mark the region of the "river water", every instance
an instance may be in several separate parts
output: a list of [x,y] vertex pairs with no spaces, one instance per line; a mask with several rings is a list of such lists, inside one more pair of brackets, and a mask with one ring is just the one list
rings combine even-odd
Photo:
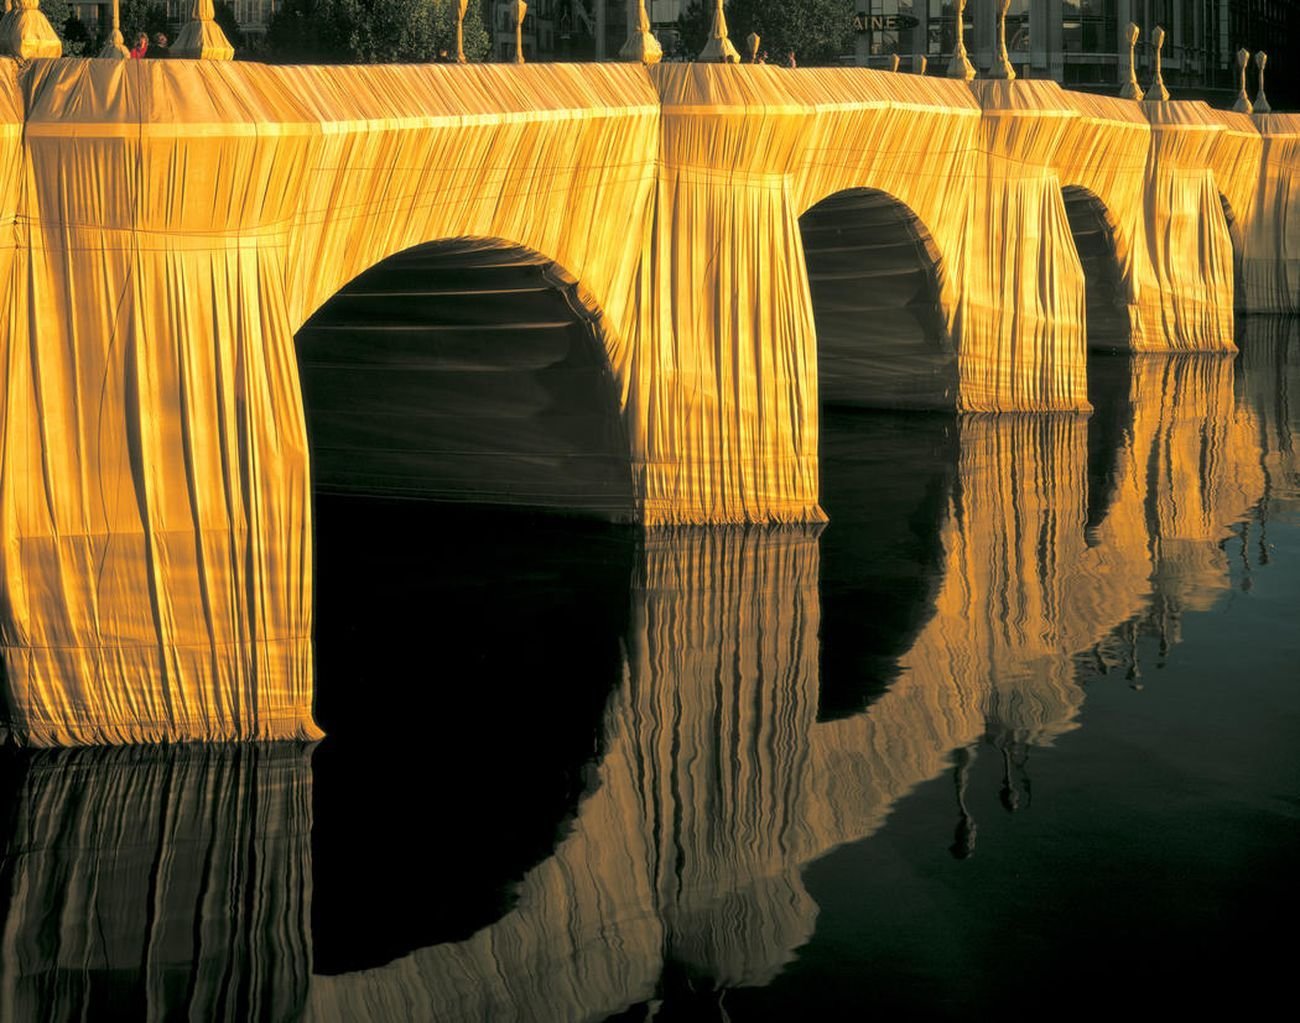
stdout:
[[1095,357],[1089,369],[1094,415],[965,417],[826,411],[823,426],[824,529],[685,530],[651,535],[554,519],[444,511],[419,502],[317,501],[318,746],[6,753],[0,773],[0,1019],[635,1020],[834,1020],[886,1009],[911,1019],[1033,1013],[1250,1011],[1282,995],[1294,961],[1300,764],[1300,325],[1261,318],[1243,325],[1240,357]]

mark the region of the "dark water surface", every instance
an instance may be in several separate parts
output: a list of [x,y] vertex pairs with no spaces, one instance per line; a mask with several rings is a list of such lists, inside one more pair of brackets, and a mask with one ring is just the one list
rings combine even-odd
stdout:
[[1294,321],[1250,320],[1239,358],[1097,357],[1091,367],[1093,416],[950,417],[827,410],[823,425],[824,530],[684,530],[661,535],[547,519],[435,509],[426,503],[320,498],[317,510],[318,719],[329,736],[314,749],[280,746],[6,754],[0,772],[0,1019],[626,1020],[837,1020],[887,1009],[904,1018],[1250,1012],[1285,996],[1295,959],[1300,795],[1300,329]]

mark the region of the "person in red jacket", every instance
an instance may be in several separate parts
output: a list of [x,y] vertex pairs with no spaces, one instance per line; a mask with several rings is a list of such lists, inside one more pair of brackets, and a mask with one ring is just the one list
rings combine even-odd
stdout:
[[130,57],[136,59],[140,59],[145,57],[149,47],[148,36],[144,33],[140,33],[137,37],[135,45],[130,51]]

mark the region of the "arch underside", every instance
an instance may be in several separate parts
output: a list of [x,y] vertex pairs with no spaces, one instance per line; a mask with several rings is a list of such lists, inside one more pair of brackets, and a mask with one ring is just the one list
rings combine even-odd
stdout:
[[571,276],[551,260],[527,249],[497,240],[461,239],[424,244],[394,255],[354,279],[316,312],[297,334],[297,349],[315,486],[324,492],[405,497],[561,511],[615,521],[630,521],[634,512],[628,445],[596,313]]
[[830,196],[801,216],[800,223],[817,335],[819,387],[823,404],[879,408],[952,409],[957,403],[957,357],[940,307],[938,283],[940,256],[927,230],[910,208],[885,193],[868,189],[855,189]]
[[1062,191],[1066,214],[1085,278],[1086,343],[1092,348],[1111,351],[1130,349],[1132,328],[1129,316],[1127,295],[1117,254],[1113,231],[1104,204],[1091,192],[1078,186],[1065,186]]
[[1245,291],[1243,257],[1243,241],[1241,237],[1241,229],[1228,198],[1220,192],[1219,198],[1232,245],[1233,267],[1233,288],[1234,314],[1240,316],[1248,312]]

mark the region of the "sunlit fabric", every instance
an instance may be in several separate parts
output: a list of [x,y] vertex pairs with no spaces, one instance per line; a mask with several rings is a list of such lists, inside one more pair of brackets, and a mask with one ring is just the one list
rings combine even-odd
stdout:
[[[1148,178],[1148,234],[1151,239],[1152,268],[1162,301],[1158,334],[1175,334],[1185,341],[1178,349],[1194,351],[1231,351],[1235,285],[1232,240],[1222,210],[1225,196],[1233,209],[1251,209],[1259,165],[1257,159],[1238,163],[1231,130],[1223,121],[1247,116],[1214,111],[1199,103],[1155,104],[1150,114],[1151,138]],[[1257,153],[1260,144],[1257,132],[1248,138]]]
[[1300,204],[1293,199],[1300,182],[1300,115],[1277,113],[1258,114],[1254,119],[1263,134],[1262,163],[1255,209],[1250,218],[1247,249],[1243,254],[1243,275],[1248,309],[1284,313],[1300,312],[1300,253],[1296,250],[1294,238],[1300,233]]
[[289,744],[259,746],[10,752],[0,766],[17,808],[4,831],[0,875],[4,952],[0,959],[0,1001],[6,1019],[58,1021],[91,1018],[137,1019],[290,1020],[299,1017],[311,982],[310,911],[311,751]]
[[[0,418],[0,564],[7,726],[15,741],[37,745],[209,739],[312,738],[312,445],[322,453],[319,478],[455,499],[559,507],[652,525],[818,522],[819,356],[816,310],[799,218],[840,192],[869,190],[899,204],[927,239],[914,293],[934,296],[924,334],[952,344],[956,372],[928,390],[961,411],[1084,411],[1086,282],[1060,192],[1065,184],[1089,189],[1107,209],[1135,348],[1230,350],[1233,244],[1221,199],[1233,210],[1239,246],[1253,239],[1257,191],[1275,218],[1294,182],[1280,134],[1264,166],[1278,185],[1259,188],[1261,140],[1251,121],[1191,103],[1137,106],[1075,98],[1050,82],[957,81],[854,69],[615,65],[268,67],[247,62],[66,60],[0,64],[0,214],[14,229],[0,256],[5,376]],[[451,378],[411,372],[382,433],[360,370],[309,410],[321,320],[296,344],[300,328],[357,300],[356,281],[391,257],[430,244],[474,240],[527,251],[562,270],[564,303],[590,342],[570,349],[592,387],[557,384],[576,365],[561,357],[545,386],[526,373],[528,343],[512,335],[513,368],[456,396],[502,413],[477,433],[445,413],[431,439],[412,426],[417,409],[451,401]],[[1300,242],[1288,221],[1270,228],[1269,267],[1245,262],[1247,283],[1289,265]],[[827,352],[872,351],[870,329],[856,342],[839,322]],[[495,328],[526,325],[501,302]],[[895,389],[861,369],[868,396]],[[430,472],[428,450],[461,460]],[[422,308],[425,326],[448,324]]]
[[[806,867],[836,847],[877,832],[901,799],[923,783],[954,772],[954,854],[969,855],[978,843],[978,822],[961,796],[961,765],[991,745],[1007,766],[1003,805],[1016,810],[1037,750],[1078,726],[1085,695],[1077,668],[1081,655],[1141,679],[1127,639],[1143,628],[1176,643],[1181,612],[1206,607],[1221,593],[1229,575],[1221,540],[1266,488],[1256,424],[1233,399],[1231,360],[1222,356],[1146,356],[1119,363],[1133,398],[1104,517],[1090,535],[1086,528],[1087,422],[1083,416],[969,416],[961,421],[959,479],[941,527],[942,578],[932,614],[900,661],[897,679],[865,711],[832,721],[818,720],[820,536],[810,530],[676,530],[646,539],[633,584],[625,679],[608,707],[598,774],[553,856],[526,874],[514,908],[467,940],[413,951],[382,968],[313,979],[308,1019],[350,1021],[396,1019],[436,1003],[447,1020],[600,1018],[650,998],[675,974],[702,991],[768,983],[815,933],[819,907],[802,882]],[[1188,508],[1172,498],[1188,487],[1197,495]],[[1205,430],[1207,417],[1219,417],[1223,427]]]

